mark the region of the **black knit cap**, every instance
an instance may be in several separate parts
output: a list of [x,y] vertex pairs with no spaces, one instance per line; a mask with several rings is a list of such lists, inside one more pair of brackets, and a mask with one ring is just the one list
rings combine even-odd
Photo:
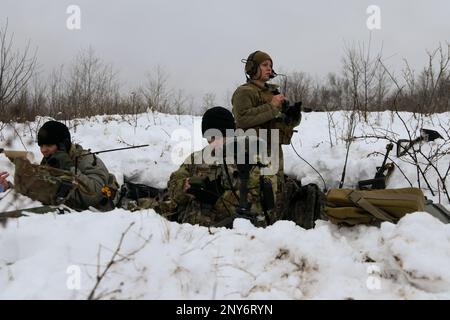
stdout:
[[38,146],[46,145],[50,145],[54,144],[57,145],[60,151],[64,147],[66,152],[70,149],[71,143],[71,136],[69,130],[66,125],[60,122],[56,121],[48,121],[39,129],[38,136]]
[[202,118],[202,134],[205,138],[205,132],[209,129],[216,129],[220,131],[225,138],[226,134],[226,129],[235,129],[235,125],[234,118],[231,112],[225,108],[217,106],[207,110],[204,114]]

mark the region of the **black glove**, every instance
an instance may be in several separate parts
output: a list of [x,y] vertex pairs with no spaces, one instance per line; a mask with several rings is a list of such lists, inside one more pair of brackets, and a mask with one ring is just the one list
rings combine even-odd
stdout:
[[287,107],[285,111],[286,119],[287,122],[292,122],[290,123],[298,122],[301,118],[301,108],[302,102],[296,102],[294,105],[290,106]]
[[203,203],[214,205],[218,199],[223,193],[224,191],[220,178],[211,181],[208,177],[195,176],[188,179],[191,186],[186,192],[193,195],[197,200]]

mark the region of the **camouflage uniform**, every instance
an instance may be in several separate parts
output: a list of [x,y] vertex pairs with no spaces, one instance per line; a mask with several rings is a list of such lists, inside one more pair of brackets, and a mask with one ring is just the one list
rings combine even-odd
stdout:
[[[79,156],[88,153],[79,144],[72,144],[70,148],[69,152],[62,151],[58,151],[46,158],[42,158],[41,165],[48,165],[55,168],[70,171],[75,174],[75,164],[77,164],[77,172],[75,175],[76,179],[82,183],[87,191],[83,191],[76,189],[64,203],[68,206],[78,210],[84,210],[91,206],[102,211],[107,211],[113,209],[112,201],[118,188],[118,185],[113,175],[109,173],[105,165],[98,157],[93,155]],[[103,189],[107,187],[110,189]]]
[[[202,159],[203,150],[191,154],[180,167],[179,169],[171,174],[168,184],[170,199],[176,204],[177,218],[178,222],[183,223],[198,224],[204,226],[211,226],[222,221],[227,218],[234,216],[239,202],[235,194],[238,196],[239,192],[239,181],[236,166],[233,164],[227,164],[229,176],[228,179],[224,164],[205,164],[202,160],[202,164],[196,164],[196,159]],[[213,205],[203,203],[199,201],[193,196],[184,191],[185,180],[194,176],[208,177],[212,181],[219,181],[225,191]],[[262,213],[262,208],[260,202],[259,168],[255,166],[251,168],[248,186],[248,201],[251,205],[251,212],[255,214]],[[276,178],[273,176],[271,180],[274,188],[274,193],[276,190]],[[269,223],[273,223],[275,219],[269,214],[268,218]]]

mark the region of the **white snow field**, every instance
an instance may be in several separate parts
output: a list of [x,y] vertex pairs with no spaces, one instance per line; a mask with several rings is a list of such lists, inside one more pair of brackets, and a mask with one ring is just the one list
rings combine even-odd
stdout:
[[[244,219],[235,220],[233,229],[201,227],[167,221],[152,210],[144,210],[132,213],[121,209],[106,213],[88,211],[58,215],[53,213],[8,220],[6,226],[0,226],[0,299],[314,299],[450,299],[450,226],[423,212],[408,214],[398,224],[384,223],[379,227],[340,227],[321,220],[313,230],[305,230],[289,221],[280,221],[266,228],[256,228]],[[143,144],[151,144],[145,148],[101,154],[100,158],[122,183],[124,175],[135,181],[164,188],[170,174],[191,151],[200,149],[207,142],[200,137],[200,117],[148,113],[135,116],[102,116],[67,122],[74,141],[93,151]],[[344,139],[349,115],[345,112],[305,114],[292,140],[297,151],[321,173],[329,188],[338,187],[346,152]],[[435,129],[445,138],[419,145],[425,155],[441,149],[443,156],[438,160],[436,169],[444,175],[450,162],[448,129],[450,125],[450,112],[419,118],[409,113],[400,113],[404,123],[393,112],[371,113],[366,123],[359,118],[354,136],[386,136],[393,140],[408,138],[405,123],[414,138],[419,134],[419,128]],[[344,187],[354,187],[359,180],[372,178],[382,161],[387,139],[361,138],[351,144]],[[34,122],[23,124],[1,124],[0,148],[32,151],[39,162],[41,155],[35,142],[36,130],[48,119],[40,118]],[[323,185],[317,173],[296,155],[290,145],[284,148],[286,173],[308,183],[312,182]],[[395,156],[395,148],[390,156],[398,165],[389,181],[388,188],[406,187],[418,185],[416,167]],[[12,191],[1,193],[0,212],[21,208],[30,208],[40,204]],[[423,179],[419,182],[426,196],[450,208],[434,167],[426,170],[427,179],[436,193],[432,196]],[[9,171],[11,180],[15,169],[4,155],[0,155],[0,171]],[[427,163],[420,159],[423,169]]]

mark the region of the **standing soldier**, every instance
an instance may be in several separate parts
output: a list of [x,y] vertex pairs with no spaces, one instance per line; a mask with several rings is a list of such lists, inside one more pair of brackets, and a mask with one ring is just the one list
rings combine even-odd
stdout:
[[232,97],[233,112],[236,122],[236,127],[244,129],[256,129],[257,133],[261,129],[266,129],[268,136],[267,147],[273,146],[272,139],[271,129],[278,130],[279,141],[275,144],[279,150],[268,150],[268,153],[275,152],[279,155],[278,160],[278,186],[277,203],[280,193],[284,191],[284,172],[283,155],[281,145],[289,144],[295,128],[300,122],[300,108],[288,107],[284,95],[279,92],[277,85],[266,83],[277,75],[273,69],[273,62],[271,58],[267,53],[260,51],[255,51],[249,55],[245,62],[245,70],[247,82],[236,89]]

